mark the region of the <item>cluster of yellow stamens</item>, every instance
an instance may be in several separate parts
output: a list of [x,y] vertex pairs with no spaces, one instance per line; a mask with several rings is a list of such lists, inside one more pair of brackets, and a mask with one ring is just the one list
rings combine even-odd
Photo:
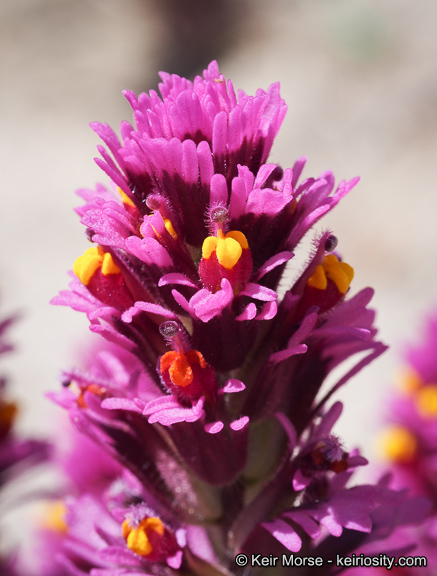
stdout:
[[125,520],[122,525],[122,533],[123,537],[126,541],[128,548],[140,556],[147,556],[151,554],[153,550],[153,547],[150,541],[150,536],[151,532],[155,532],[160,536],[164,535],[165,528],[164,525],[160,519],[156,517],[145,517],[138,525],[134,527],[131,526],[128,520]]
[[73,270],[76,275],[84,285],[88,285],[96,271],[100,268],[103,275],[106,276],[112,274],[116,274],[120,272],[119,268],[116,266],[110,253],[104,251],[99,245],[86,250],[84,254],[75,260]]
[[324,259],[323,263],[317,266],[313,274],[308,281],[308,286],[322,290],[326,290],[328,283],[328,279],[334,282],[340,293],[345,294],[349,287],[354,275],[354,271],[352,267],[346,263],[339,261],[337,257],[333,254],[329,254]]

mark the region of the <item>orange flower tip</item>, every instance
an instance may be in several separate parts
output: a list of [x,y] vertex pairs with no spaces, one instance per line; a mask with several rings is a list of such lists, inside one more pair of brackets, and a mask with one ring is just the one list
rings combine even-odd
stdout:
[[404,427],[397,425],[391,426],[383,432],[380,445],[382,449],[383,456],[389,460],[396,463],[409,463],[414,458],[417,448],[417,440],[414,434]]
[[86,392],[89,392],[99,397],[103,397],[106,392],[106,388],[99,386],[95,384],[91,384],[85,387],[79,388],[79,394],[76,401],[78,406],[81,408],[88,408],[84,397]]
[[106,276],[112,274],[116,274],[120,272],[119,268],[116,266],[110,253],[105,251],[99,246],[94,246],[94,247],[87,249],[84,254],[76,259],[73,268],[75,274],[84,285],[88,285],[97,270],[101,269],[103,275]]
[[193,366],[198,365],[203,369],[207,368],[208,364],[201,353],[196,350],[191,350],[185,353],[181,351],[169,351],[162,356],[160,362],[160,369],[161,373],[168,371],[168,375],[173,385],[182,388],[189,386],[194,380]]
[[171,382],[178,387],[187,387],[193,380],[193,372],[192,368],[183,352],[170,351],[162,356],[160,362],[160,368],[161,372],[168,371]]
[[146,517],[135,526],[131,526],[129,521],[125,519],[122,525],[122,536],[126,541],[128,548],[138,555],[141,556],[149,556],[153,551],[153,546],[150,539],[153,532],[161,537],[164,535],[165,529],[164,525],[160,519],[156,517]]

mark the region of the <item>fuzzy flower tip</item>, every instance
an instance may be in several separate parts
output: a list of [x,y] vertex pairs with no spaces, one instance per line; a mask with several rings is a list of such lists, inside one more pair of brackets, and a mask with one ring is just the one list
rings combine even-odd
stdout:
[[[122,123],[120,140],[106,124],[91,125],[104,142],[97,162],[111,179],[111,186],[78,192],[86,203],[77,210],[93,246],[75,261],[71,288],[53,300],[87,314],[91,330],[108,340],[85,369],[65,371],[62,391],[50,396],[70,413],[72,422],[117,464],[104,489],[93,473],[88,487],[75,478],[73,496],[67,503],[66,526],[58,559],[66,574],[116,576],[131,574],[223,575],[236,573],[235,554],[268,553],[275,549],[315,555],[324,547],[349,553],[360,543],[387,536],[403,518],[399,510],[409,499],[383,484],[350,487],[348,482],[355,469],[367,462],[357,451],[347,449],[332,429],[342,410],[339,403],[329,406],[330,396],[386,348],[376,340],[373,311],[367,307],[373,293],[370,287],[352,295],[353,269],[336,250],[338,240],[331,232],[317,233],[306,265],[290,283],[284,272],[303,236],[354,187],[358,179],[336,185],[331,171],[301,180],[305,159],[300,157],[290,169],[268,162],[268,156],[286,109],[276,84],[251,96],[236,90],[214,63],[192,82],[174,75],[161,74],[160,94],[125,94],[133,109],[134,124]],[[339,380],[327,388],[325,380],[344,363],[348,366]],[[416,502],[416,521],[424,514],[424,507]],[[82,469],[69,465],[65,472]],[[248,566],[245,575],[257,572]]]

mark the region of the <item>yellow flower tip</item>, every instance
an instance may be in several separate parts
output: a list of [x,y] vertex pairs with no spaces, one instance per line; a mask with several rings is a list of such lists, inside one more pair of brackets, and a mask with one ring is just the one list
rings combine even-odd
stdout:
[[221,265],[230,271],[238,262],[242,254],[243,249],[248,249],[248,243],[244,234],[239,231],[231,231],[224,235],[222,230],[219,230],[217,237],[213,236],[207,237],[204,241],[202,247],[202,257],[208,260],[215,251],[220,266]]
[[339,261],[337,257],[333,254],[330,254],[325,257],[323,263],[317,266],[313,274],[308,281],[309,286],[317,289],[324,290],[327,288],[327,279],[330,279],[336,286],[340,293],[345,294],[347,291],[354,276],[354,271],[351,266],[344,262]]
[[157,517],[149,517],[141,521],[140,527],[141,526],[143,526],[145,530],[151,531],[152,530],[156,532],[159,536],[163,536],[165,529],[165,527],[162,521]]
[[424,386],[419,390],[417,392],[416,400],[416,404],[417,408],[421,414],[425,417],[429,418],[437,416],[437,384],[431,384]]
[[126,540],[128,548],[138,555],[143,556],[148,556],[153,550],[152,546],[145,531],[139,527],[131,530]]
[[99,246],[95,246],[86,250],[84,254],[77,258],[73,266],[73,270],[75,274],[84,285],[88,285],[96,271],[101,267],[103,275],[115,274],[121,272],[115,264],[110,253],[105,253],[103,249]]
[[179,239],[178,238],[178,236],[174,228],[170,219],[164,218],[164,224],[166,229],[173,238],[175,240]]
[[44,519],[41,523],[43,529],[49,530],[55,532],[62,533],[66,533],[68,530],[68,526],[65,519],[66,515],[66,508],[64,502],[61,500],[52,502],[46,506]]
[[393,462],[398,463],[409,463],[413,458],[417,449],[417,439],[409,430],[401,426],[394,425],[384,431],[381,440],[381,445],[383,456]]
[[84,285],[88,285],[91,279],[94,274],[99,268],[102,261],[101,250],[99,250],[99,247],[92,247],[85,251],[83,255],[77,258],[74,264],[73,269],[74,273],[80,280]]
[[155,517],[144,518],[135,528],[131,526],[128,520],[125,520],[122,525],[122,535],[126,542],[129,549],[141,556],[147,556],[154,550],[149,538],[151,531],[156,532],[159,536],[163,536],[165,529],[164,525],[160,519]]
[[354,276],[354,271],[351,266],[344,262],[340,262],[334,254],[330,254],[325,257],[323,264],[327,278],[331,279],[335,284],[340,292],[344,294],[347,291]]
[[212,236],[208,236],[204,241],[202,247],[202,257],[205,259],[209,259],[215,250],[216,250],[218,241],[217,237]]
[[118,188],[118,191],[121,197],[123,204],[131,207],[135,207],[135,205],[134,203],[121,188]]
[[112,274],[116,274],[120,273],[120,269],[118,268],[114,262],[111,254],[109,253],[105,253],[103,257],[101,269],[102,270],[102,274],[105,276]]
[[237,241],[240,245],[242,249],[248,249],[248,244],[247,240],[245,236],[242,232],[238,231],[231,231],[226,234],[225,238],[231,238]]
[[242,252],[242,247],[240,243],[235,239],[227,235],[222,239],[218,239],[217,247],[216,252],[217,258],[220,265],[229,270],[233,268],[237,263],[241,256]]

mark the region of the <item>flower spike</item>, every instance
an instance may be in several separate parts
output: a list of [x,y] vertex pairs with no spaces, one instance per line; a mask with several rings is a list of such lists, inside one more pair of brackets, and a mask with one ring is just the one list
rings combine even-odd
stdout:
[[[338,437],[333,428],[343,408],[339,402],[329,406],[331,395],[386,348],[377,341],[373,310],[368,308],[373,292],[369,287],[351,296],[354,272],[337,251],[338,238],[329,231],[317,234],[305,268],[290,281],[285,267],[295,268],[293,257],[303,236],[357,184],[358,178],[336,184],[330,171],[301,180],[306,158],[300,157],[292,167],[281,167],[267,159],[286,110],[277,83],[251,96],[235,89],[213,62],[193,81],[161,72],[160,93],[124,93],[133,110],[133,125],[123,122],[120,140],[109,126],[93,122],[93,128],[104,142],[97,162],[113,183],[80,192],[86,204],[77,210],[94,246],[75,262],[72,287],[53,301],[86,313],[92,330],[106,339],[83,370],[73,369],[64,374],[63,382],[73,382],[51,397],[68,412],[73,423],[114,465],[104,480],[83,466],[90,480],[74,486],[66,502],[65,529],[58,538],[56,552],[61,572],[77,576],[123,576],[139,574],[162,576],[224,576],[260,573],[255,563],[238,568],[234,559],[302,552],[307,557],[351,553],[394,533],[398,524],[423,521],[429,505],[390,488],[386,479],[367,485],[351,485],[355,470],[368,461]],[[416,393],[415,407],[429,420],[435,415],[435,392],[430,381]],[[409,459],[417,459],[419,447],[399,432],[388,444],[394,457],[410,445]],[[343,375],[327,389],[333,373],[343,368]],[[338,567],[326,563],[324,574],[335,574]],[[290,571],[278,565],[279,575]]]

